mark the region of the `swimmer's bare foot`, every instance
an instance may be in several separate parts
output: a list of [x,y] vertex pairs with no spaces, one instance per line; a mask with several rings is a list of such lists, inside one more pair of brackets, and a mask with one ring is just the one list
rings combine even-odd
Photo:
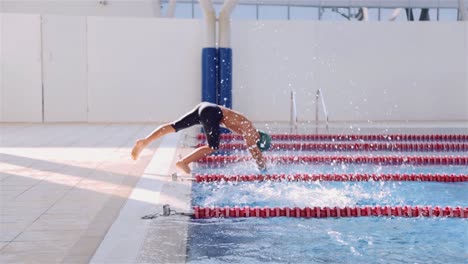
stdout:
[[176,163],[176,167],[180,169],[185,172],[185,173],[190,174],[191,170],[189,166],[183,162],[182,161],[179,161]]
[[138,158],[138,157],[141,152],[146,146],[145,140],[138,140],[135,144],[132,150],[131,157],[132,155],[133,160],[139,159]]

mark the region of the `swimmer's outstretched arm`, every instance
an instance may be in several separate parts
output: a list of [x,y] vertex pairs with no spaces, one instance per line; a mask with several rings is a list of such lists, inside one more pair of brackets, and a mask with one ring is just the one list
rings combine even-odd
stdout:
[[267,169],[266,165],[266,161],[262,153],[255,144],[254,146],[252,146],[248,147],[249,151],[256,162],[259,169],[259,170],[263,170],[262,171]]
[[143,149],[155,140],[156,140],[161,137],[170,133],[176,132],[172,125],[173,124],[168,123],[162,125],[157,128],[151,133],[146,137],[143,139],[137,140],[137,141],[134,146],[131,154],[133,159],[136,160]]
[[244,133],[243,136],[248,149],[253,158],[257,164],[258,168],[262,171],[267,169],[266,165],[266,161],[262,153],[259,148],[258,148],[256,143],[259,138],[259,134],[258,133],[253,126],[251,124],[251,128],[248,133]]

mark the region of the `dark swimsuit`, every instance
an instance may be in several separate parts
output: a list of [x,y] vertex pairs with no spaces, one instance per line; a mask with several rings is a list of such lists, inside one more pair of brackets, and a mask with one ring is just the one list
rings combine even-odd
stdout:
[[201,124],[203,127],[207,138],[208,144],[212,149],[218,149],[220,141],[219,134],[220,136],[220,123],[223,117],[222,109],[217,105],[212,103],[204,102],[197,105],[193,110],[189,112],[178,120],[172,123],[172,125],[176,132],[183,129],[196,125]]

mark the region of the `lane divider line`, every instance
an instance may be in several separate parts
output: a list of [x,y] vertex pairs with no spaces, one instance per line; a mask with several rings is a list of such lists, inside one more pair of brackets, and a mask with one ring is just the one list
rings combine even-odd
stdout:
[[[265,157],[268,161],[281,164],[312,164],[322,163],[329,164],[368,164],[391,165],[468,165],[468,156],[353,156],[337,155],[315,156],[304,156],[287,155],[283,156],[267,156]],[[207,156],[199,160],[198,163],[217,165],[247,161],[253,160],[251,156],[244,155],[242,156],[235,155],[227,156],[221,156]]]
[[[468,143],[392,143],[362,143],[359,142],[355,143],[272,143],[269,151],[281,150],[304,151],[391,151],[414,152],[461,152],[468,151]],[[219,150],[246,150],[247,146],[243,143],[224,143],[219,146]],[[199,143],[196,147],[202,146],[205,144]]]
[[[284,140],[307,141],[354,141],[358,140],[369,141],[447,141],[468,142],[468,134],[386,134],[388,135],[380,134],[367,134],[363,135],[353,134],[344,135],[336,134],[271,134],[272,140]],[[221,134],[221,140],[243,140],[242,136],[238,134]],[[197,134],[197,140],[206,140],[206,135],[202,134]]]
[[377,206],[371,207],[367,206],[363,207],[322,207],[307,207],[303,208],[295,207],[281,207],[251,207],[247,206],[243,207],[200,207],[196,206],[192,208],[194,209],[193,216],[195,219],[218,218],[222,217],[226,218],[255,217],[263,218],[276,217],[314,218],[363,217],[437,217],[460,218],[468,218],[468,207],[460,207],[418,206]]
[[199,183],[204,182],[241,182],[264,181],[292,181],[296,182],[301,181],[367,181],[416,181],[439,182],[468,182],[468,174],[454,175],[456,174],[351,174],[347,174],[262,174],[240,175],[208,174],[198,174],[194,175],[194,181]]

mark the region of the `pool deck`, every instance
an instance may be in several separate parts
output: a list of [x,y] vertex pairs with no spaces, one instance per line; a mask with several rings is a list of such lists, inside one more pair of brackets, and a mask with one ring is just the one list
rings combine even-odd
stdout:
[[[163,204],[170,204],[173,210],[188,211],[190,196],[190,181],[172,181],[170,174],[177,172],[173,165],[176,158],[190,151],[190,147],[184,147],[184,133],[173,134],[155,142],[142,153],[138,162],[130,159],[130,151],[136,139],[144,136],[153,130],[158,124],[0,124],[0,263],[179,263],[185,261],[188,216],[176,216],[146,220],[140,218],[144,215],[160,212]],[[395,129],[387,129],[388,123],[380,127],[375,124],[366,132],[379,133],[404,133],[410,131],[416,133],[468,133],[468,125],[461,123],[425,123],[409,130],[400,128],[406,124],[392,124]],[[332,129],[329,133],[366,133],[346,125]]]
[[[89,263],[110,228],[125,206],[135,187],[149,165],[151,160],[161,141],[160,139],[143,151],[138,161],[133,161],[130,157],[130,151],[136,139],[144,136],[155,128],[155,124],[0,124],[0,259],[0,263]],[[166,172],[175,171],[174,167],[166,168]],[[142,222],[139,214],[134,218]]]

